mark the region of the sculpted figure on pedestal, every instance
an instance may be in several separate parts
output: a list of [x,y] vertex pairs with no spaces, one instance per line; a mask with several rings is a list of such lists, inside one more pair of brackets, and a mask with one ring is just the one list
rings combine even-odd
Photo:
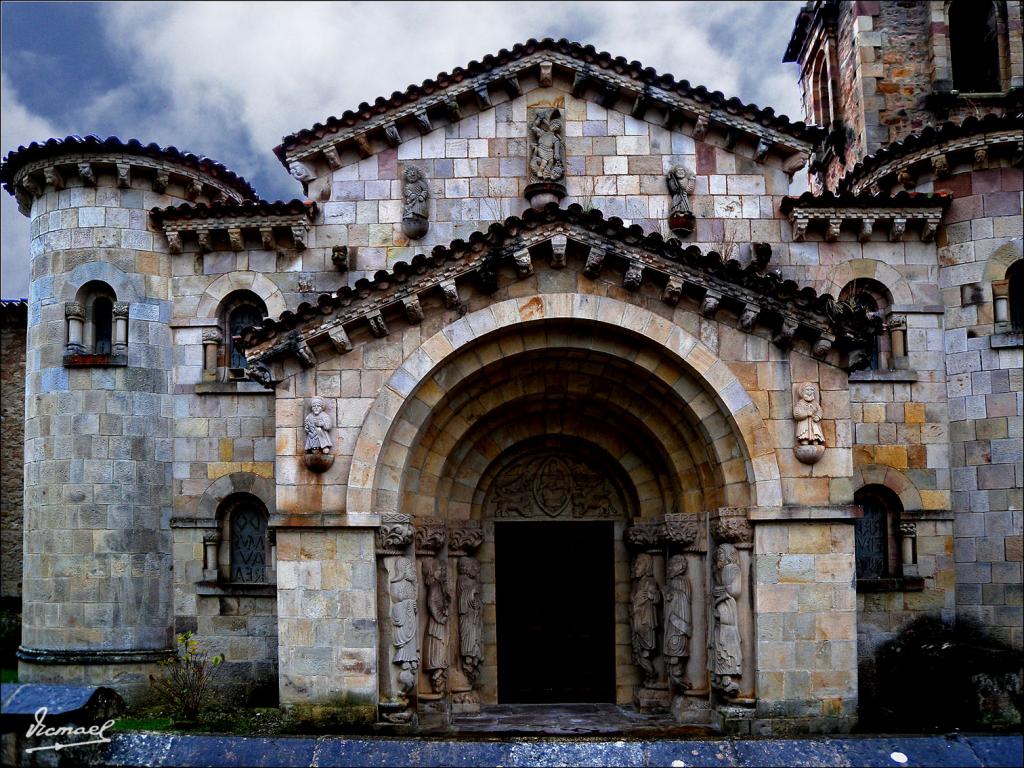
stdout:
[[329,433],[332,426],[331,418],[325,411],[325,403],[321,397],[313,397],[310,403],[310,413],[304,418],[304,428],[306,435],[305,448],[306,452],[321,453],[330,453],[333,446]]
[[406,236],[413,239],[419,238],[427,233],[429,225],[429,203],[430,193],[428,184],[421,170],[415,166],[409,165],[404,170],[402,229]]
[[536,178],[543,181],[558,181],[564,176],[564,144],[561,136],[562,122],[560,111],[556,109],[540,109],[535,112],[530,125],[530,131],[533,139],[530,163],[530,169]]
[[459,576],[457,582],[460,637],[460,653],[466,677],[472,685],[479,676],[479,668],[482,662],[481,636],[482,632],[482,609],[479,562],[473,557],[461,557],[458,563]]
[[645,685],[653,685],[658,681],[652,658],[656,647],[657,621],[657,606],[661,599],[660,591],[653,574],[653,559],[649,554],[641,553],[636,556],[633,569],[633,582],[630,604],[630,614],[632,637],[632,660],[643,672]]
[[402,668],[398,678],[401,689],[407,693],[414,689],[419,661],[416,639],[418,628],[416,598],[417,588],[414,562],[408,558],[401,557],[394,559],[393,572],[390,579],[391,617],[393,628],[393,643],[395,650],[392,662]]
[[450,601],[447,580],[447,569],[440,560],[431,558],[423,560],[423,575],[426,591],[426,604],[428,615],[423,657],[423,667],[430,675],[432,689],[436,693],[443,693],[446,687],[448,665],[448,621]]
[[663,652],[667,660],[669,677],[675,683],[686,690],[692,686],[685,678],[686,661],[690,655],[689,644],[692,630],[691,601],[691,588],[687,573],[687,561],[684,555],[674,555],[668,560],[667,583],[663,589],[664,623]]
[[735,679],[742,675],[742,660],[738,622],[737,599],[741,592],[741,577],[736,549],[730,544],[720,544],[715,551],[714,562],[713,602],[714,608],[714,653],[712,669],[714,686],[731,698],[739,694],[739,686]]

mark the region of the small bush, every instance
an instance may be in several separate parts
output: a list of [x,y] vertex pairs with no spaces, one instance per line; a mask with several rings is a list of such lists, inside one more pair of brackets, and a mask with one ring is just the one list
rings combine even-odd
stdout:
[[164,698],[177,718],[186,721],[195,721],[203,708],[209,704],[213,696],[211,684],[213,678],[224,657],[220,655],[211,657],[204,651],[200,650],[192,632],[188,631],[177,636],[176,656],[159,663],[164,669],[161,676],[151,675],[151,681],[156,693]]
[[877,695],[875,716],[867,718],[892,731],[942,732],[1019,723],[1022,706],[1020,682],[1022,673],[1020,654],[991,638],[975,623],[962,619],[950,626],[937,617],[924,616],[906,625],[896,638],[880,646],[876,655]]

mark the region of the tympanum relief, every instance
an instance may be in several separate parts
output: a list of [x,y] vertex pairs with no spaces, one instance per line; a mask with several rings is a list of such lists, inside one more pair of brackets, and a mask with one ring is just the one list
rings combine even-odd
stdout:
[[556,454],[531,454],[510,464],[496,477],[487,501],[487,512],[496,519],[537,518],[618,518],[623,512],[617,489],[607,477],[582,462]]

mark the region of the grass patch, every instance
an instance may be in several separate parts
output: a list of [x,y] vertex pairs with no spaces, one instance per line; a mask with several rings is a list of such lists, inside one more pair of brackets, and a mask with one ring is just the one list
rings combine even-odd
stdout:
[[297,727],[286,713],[277,708],[236,708],[230,709],[210,708],[201,712],[196,721],[187,723],[176,721],[172,713],[165,707],[147,707],[134,709],[125,716],[118,719],[114,727],[116,732],[145,731],[199,733],[210,733],[251,736],[270,736],[299,733]]
[[4,668],[0,670],[0,683],[17,683],[17,676],[18,672],[16,668]]
[[137,731],[167,731],[174,730],[172,718],[168,717],[152,716],[140,716],[134,717],[131,716],[127,717],[118,718],[113,728],[114,732]]

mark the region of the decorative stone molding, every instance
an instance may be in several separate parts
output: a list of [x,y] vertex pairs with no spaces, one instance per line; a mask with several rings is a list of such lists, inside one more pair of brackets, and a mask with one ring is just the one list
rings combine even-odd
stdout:
[[317,211],[316,203],[294,200],[286,203],[224,204],[191,206],[187,205],[151,210],[150,217],[156,226],[162,228],[168,240],[169,251],[174,255],[183,252],[183,235],[194,237],[200,252],[212,251],[211,238],[223,243],[232,251],[243,250],[246,233],[259,240],[263,249],[274,250],[280,242],[288,242],[287,233],[295,250],[304,250],[308,228]]
[[887,227],[890,241],[897,241],[903,237],[908,223],[920,223],[921,239],[927,241],[932,239],[943,215],[943,208],[937,206],[933,208],[915,207],[911,208],[895,207],[851,207],[793,207],[789,214],[794,241],[803,242],[806,238],[809,229],[821,227],[825,241],[831,242],[839,239],[842,226],[851,225],[857,231],[859,240],[863,242],[870,238],[877,224]]
[[424,517],[415,519],[415,542],[417,555],[425,555],[434,556],[438,555],[445,544],[447,539],[447,531],[444,519]]
[[381,517],[381,522],[375,533],[376,555],[381,556],[402,556],[414,539],[414,530],[411,516],[397,513],[383,513]]

